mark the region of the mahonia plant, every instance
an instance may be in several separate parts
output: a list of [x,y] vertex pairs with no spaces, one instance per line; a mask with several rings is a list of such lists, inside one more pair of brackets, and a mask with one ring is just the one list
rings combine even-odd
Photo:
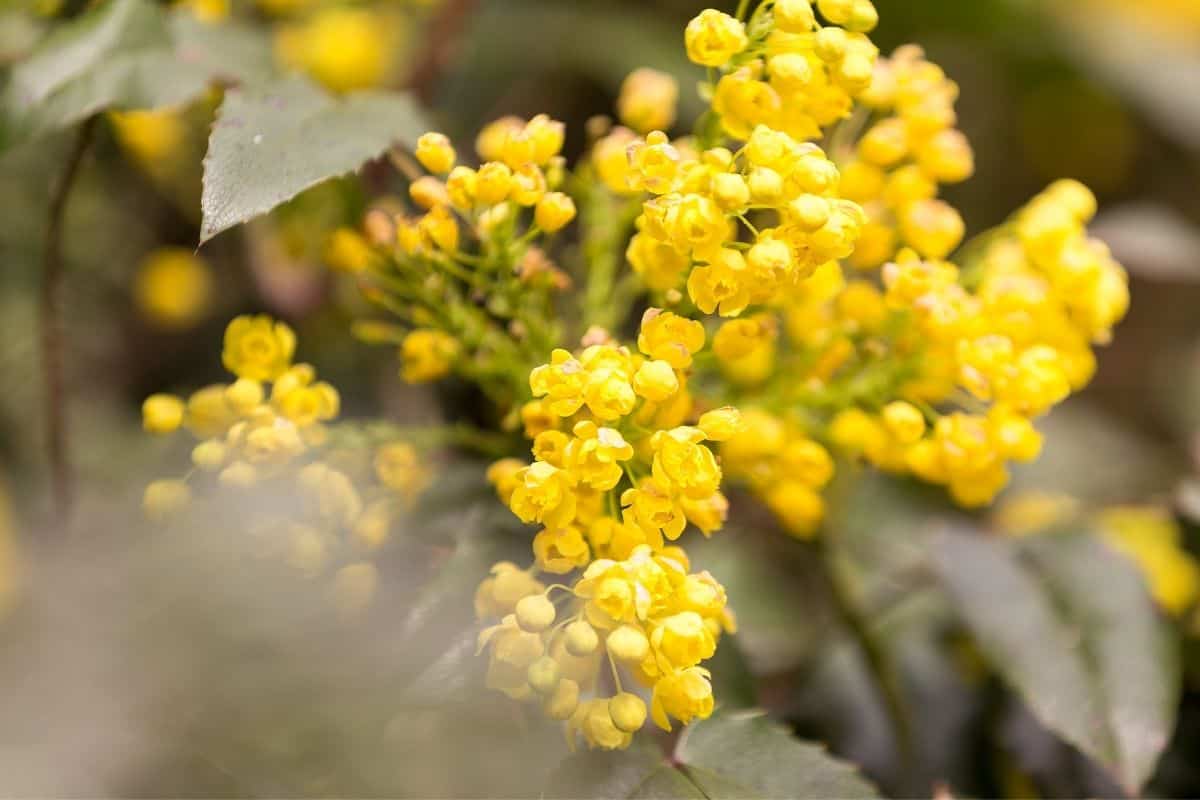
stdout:
[[[689,525],[711,536],[727,518],[723,479],[749,488],[797,538],[816,535],[826,510],[822,493],[843,458],[941,485],[963,506],[987,505],[1007,483],[1009,463],[1034,459],[1042,443],[1033,421],[1088,382],[1096,366],[1092,346],[1105,343],[1128,306],[1127,276],[1102,244],[1086,234],[1097,201],[1076,181],[1057,182],[999,227],[964,244],[965,220],[938,192],[973,173],[973,150],[956,125],[957,86],[914,45],[883,57],[868,36],[879,20],[871,0],[742,0],[735,16],[708,8],[683,33],[688,57],[707,71],[700,91],[708,106],[689,137],[671,138],[679,86],[664,73],[637,69],[623,84],[617,105],[620,121],[591,120],[585,155],[570,169],[562,155],[564,126],[546,116],[501,118],[480,131],[469,164],[445,135],[430,131],[392,161],[409,179],[408,198],[383,197],[366,213],[361,230],[340,229],[328,240],[327,261],[354,276],[367,299],[391,316],[357,322],[360,339],[398,346],[404,379],[418,384],[453,377],[474,384],[493,407],[496,426],[531,440],[532,459],[502,458],[488,472],[498,494],[520,520],[534,525],[531,564],[497,563],[475,593],[489,685],[564,722],[569,742],[610,749],[627,747],[648,716],[662,729],[708,716],[715,705],[706,661],[735,623],[718,578],[693,568],[678,541]],[[291,331],[260,318],[231,324],[225,362],[240,380],[188,402],[152,397],[147,425],[169,431],[184,422],[202,437],[196,463],[226,483],[247,484],[313,457],[322,424],[336,414],[336,393],[291,362]],[[302,467],[313,493],[331,492],[330,465]],[[151,510],[176,503],[181,484],[151,487]]]

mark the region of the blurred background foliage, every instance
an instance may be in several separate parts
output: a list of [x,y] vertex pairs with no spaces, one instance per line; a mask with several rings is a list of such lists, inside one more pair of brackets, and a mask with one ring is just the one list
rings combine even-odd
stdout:
[[[208,242],[198,253],[201,161],[219,96],[213,91],[177,110],[107,113],[67,213],[66,304],[71,430],[86,523],[70,540],[48,541],[35,308],[46,207],[70,136],[45,135],[0,158],[0,551],[0,702],[11,724],[0,735],[0,787],[4,794],[497,796],[536,794],[564,752],[556,733],[497,697],[483,696],[470,633],[470,589],[498,555],[524,549],[524,535],[478,480],[482,465],[468,463],[445,473],[381,561],[382,587],[368,611],[347,620],[316,584],[254,556],[230,520],[164,536],[142,529],[136,513],[143,482],[179,453],[140,432],[139,406],[146,394],[201,386],[218,378],[217,341],[232,315],[264,310],[296,324],[304,358],[341,389],[346,417],[379,416],[409,424],[471,414],[472,396],[451,385],[436,399],[400,382],[393,352],[359,345],[346,334],[359,300],[355,288],[327,269],[330,233],[359,219],[369,194],[398,187],[385,164],[311,189],[269,215]],[[902,689],[916,711],[920,774],[905,774],[859,653],[842,637],[811,547],[778,535],[769,519],[748,515],[693,553],[694,562],[722,576],[743,628],[718,654],[716,695],[727,708],[764,705],[807,738],[825,741],[892,793],[926,793],[940,780],[965,795],[1110,795],[1122,789],[1044,729],[1029,708],[1001,688],[950,615],[921,552],[947,526],[1030,531],[1136,503],[1159,512],[1109,512],[1098,527],[1142,568],[1156,597],[1196,642],[1194,554],[1200,547],[1200,340],[1200,4],[1184,0],[876,0],[883,21],[874,38],[884,52],[915,40],[961,85],[960,126],[976,147],[977,177],[947,192],[974,233],[993,226],[1054,178],[1076,177],[1096,189],[1103,210],[1096,230],[1131,272],[1133,303],[1090,388],[1047,419],[1044,457],[1021,470],[991,516],[963,516],[927,489],[865,473],[847,489],[832,522],[852,543],[873,625],[900,653]],[[547,113],[568,123],[567,154],[579,154],[588,117],[611,110],[622,77],[639,65],[672,72],[684,86],[682,120],[699,111],[679,32],[703,4],[689,0],[511,0],[333,3],[314,0],[185,0],[186,7],[205,24],[244,24],[265,40],[280,67],[304,71],[331,90],[415,86],[440,129],[465,144],[482,123],[505,114]],[[1147,792],[1180,796],[1200,794],[1200,648],[1189,644],[1178,730]],[[0,67],[18,61],[56,20],[82,10],[82,0],[10,2],[0,8]],[[469,536],[486,525],[510,530],[493,541]]]

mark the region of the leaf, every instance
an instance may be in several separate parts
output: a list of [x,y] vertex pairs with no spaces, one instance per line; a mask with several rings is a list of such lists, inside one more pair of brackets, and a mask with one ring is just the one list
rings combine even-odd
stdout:
[[1024,546],[979,536],[948,532],[937,541],[932,560],[989,661],[1023,698],[1041,722],[1107,769],[1130,794],[1136,793],[1151,773],[1173,730],[1179,687],[1178,657],[1170,631],[1156,611],[1134,567],[1086,533],[1054,533],[1026,541]]
[[231,83],[264,79],[271,74],[271,54],[264,37],[234,23],[217,29],[194,21],[183,12],[172,14],[145,0],[111,0],[53,31],[12,73],[0,104],[3,111],[0,150],[73,124],[106,108],[156,108],[180,105],[195,98],[216,81]]
[[575,754],[564,761],[551,777],[544,797],[571,797],[646,798],[650,797],[725,798],[780,797],[799,798],[868,798],[879,794],[853,767],[828,755],[821,747],[796,740],[788,730],[757,710],[719,714],[686,728],[669,760],[640,737],[628,751],[615,753],[593,752]]
[[323,180],[350,172],[399,141],[412,145],[428,127],[409,94],[362,91],[337,100],[302,78],[287,78],[262,87],[248,87],[227,92],[212,133],[204,166],[201,244],[221,232],[268,211]]

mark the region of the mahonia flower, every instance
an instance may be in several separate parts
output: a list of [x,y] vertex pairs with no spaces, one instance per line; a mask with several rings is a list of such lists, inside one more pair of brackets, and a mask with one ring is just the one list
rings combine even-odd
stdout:
[[138,267],[133,286],[134,298],[139,311],[149,322],[158,327],[171,330],[185,330],[194,326],[209,312],[214,292],[214,282],[209,265],[189,250],[181,248],[160,248],[149,254]]
[[[476,612],[501,621],[480,633],[480,650],[489,650],[488,685],[517,699],[539,702],[548,717],[565,721],[569,743],[581,734],[590,747],[624,749],[647,718],[646,700],[622,686],[621,674],[650,689],[652,719],[669,731],[671,718],[686,722],[712,713],[712,685],[700,663],[714,655],[718,636],[734,627],[722,586],[707,572],[692,573],[684,551],[666,542],[678,538],[690,521],[708,536],[723,524],[727,503],[720,491],[721,469],[705,441],[725,441],[741,429],[739,413],[731,407],[705,413],[696,427],[681,424],[691,412],[686,371],[706,340],[702,324],[652,308],[643,320],[636,353],[605,339],[577,354],[556,349],[549,362],[531,370],[530,386],[539,417],[547,411],[564,422],[569,435],[552,419],[533,437],[534,462],[526,467],[509,458],[495,463],[487,476],[518,518],[545,526],[533,539],[534,566],[523,571],[508,563],[497,564],[476,593]],[[583,570],[573,585],[544,586],[535,573],[565,575]],[[606,697],[599,681],[603,660],[609,660],[616,692]]]
[[168,435],[185,428],[197,441],[191,452],[192,470],[185,479],[160,479],[147,485],[142,504],[148,517],[162,523],[181,513],[201,495],[213,491],[246,491],[263,485],[299,497],[294,507],[256,514],[249,522],[252,534],[302,574],[317,575],[332,570],[330,589],[334,603],[348,612],[361,608],[375,591],[379,575],[367,557],[388,539],[392,523],[429,484],[429,470],[412,444],[398,440],[383,441],[375,450],[373,461],[356,465],[339,452],[336,466],[325,457],[330,448],[331,429],[340,411],[340,394],[330,383],[318,380],[312,365],[291,363],[297,340],[288,325],[263,315],[236,317],[226,328],[223,362],[237,377],[232,383],[206,386],[185,399],[170,394],[152,394],[143,404],[143,427],[152,434]]

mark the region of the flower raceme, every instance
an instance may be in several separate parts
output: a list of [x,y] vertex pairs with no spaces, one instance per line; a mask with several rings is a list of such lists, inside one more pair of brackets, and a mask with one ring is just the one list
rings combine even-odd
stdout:
[[262,315],[237,317],[226,328],[222,361],[235,377],[232,383],[206,386],[185,398],[167,394],[150,395],[143,404],[143,427],[154,435],[170,435],[184,427],[197,441],[190,454],[194,468],[187,478],[156,480],[145,489],[143,505],[148,516],[163,521],[181,512],[192,500],[195,489],[244,492],[255,486],[273,486],[282,491],[296,491],[304,501],[288,511],[275,509],[250,522],[254,532],[283,559],[305,574],[316,574],[339,562],[332,585],[337,602],[356,606],[369,599],[377,579],[374,566],[365,558],[387,540],[391,522],[424,489],[429,476],[412,444],[398,440],[385,441],[375,449],[373,461],[352,467],[342,457],[337,468],[322,458],[336,436],[330,426],[339,414],[340,394],[329,383],[317,380],[313,366],[292,362],[297,338],[287,324]]
[[[663,728],[710,714],[714,703],[708,673],[698,664],[714,655],[718,635],[734,627],[722,586],[707,572],[691,573],[686,553],[673,543],[690,523],[708,535],[722,526],[728,503],[720,492],[721,470],[708,443],[727,439],[740,429],[740,415],[732,407],[708,411],[693,425],[682,424],[693,411],[687,388],[688,370],[706,341],[702,324],[652,308],[643,319],[636,353],[605,339],[575,353],[556,349],[549,362],[532,369],[529,381],[540,429],[532,433],[534,462],[527,466],[516,460],[499,461],[488,473],[501,497],[521,520],[543,526],[533,539],[534,564],[527,570],[499,563],[477,591],[476,606],[480,616],[501,619],[481,634],[480,647],[489,649],[488,684],[518,699],[538,701],[549,718],[565,720],[569,741],[581,734],[590,746],[612,749],[627,746],[648,715],[644,698],[623,688],[622,676],[650,689],[650,718]],[[545,586],[536,574],[564,575],[583,570],[574,584]],[[601,685],[602,661],[609,661],[613,685]]]
[[[940,197],[941,187],[969,179],[974,169],[973,148],[956,126],[957,85],[915,45],[883,55],[868,37],[880,20],[871,0],[764,0],[736,16],[705,9],[683,31],[687,54],[707,75],[700,91],[709,106],[690,137],[672,137],[679,87],[669,75],[639,69],[620,86],[617,123],[589,122],[586,155],[570,170],[561,154],[564,126],[545,116],[500,119],[480,131],[471,162],[443,134],[429,132],[395,162],[410,180],[408,199],[385,198],[367,214],[361,232],[340,231],[329,247],[331,261],[357,278],[367,298],[401,322],[363,322],[356,330],[365,340],[399,345],[405,380],[422,383],[454,376],[476,384],[495,405],[502,429],[531,439],[533,460],[501,459],[488,472],[498,494],[519,519],[537,526],[530,569],[498,564],[477,595],[479,615],[498,621],[480,640],[490,657],[489,684],[541,707],[594,747],[623,747],[647,716],[662,727],[708,714],[713,702],[705,661],[730,618],[719,582],[692,569],[675,542],[689,525],[711,535],[726,518],[725,480],[744,485],[798,538],[818,535],[837,459],[854,459],[942,486],[962,506],[985,506],[1007,485],[1009,464],[1036,459],[1042,443],[1034,421],[1088,383],[1095,369],[1094,346],[1105,344],[1130,303],[1125,272],[1087,231],[1097,201],[1081,183],[1060,180],[999,227],[968,241],[962,214]],[[633,307],[647,307],[632,347],[612,337]],[[246,348],[248,364],[273,364],[277,354],[266,341]],[[162,404],[151,427],[167,427],[178,410]],[[623,689],[622,674],[649,692]],[[575,576],[550,585],[545,575]]]

